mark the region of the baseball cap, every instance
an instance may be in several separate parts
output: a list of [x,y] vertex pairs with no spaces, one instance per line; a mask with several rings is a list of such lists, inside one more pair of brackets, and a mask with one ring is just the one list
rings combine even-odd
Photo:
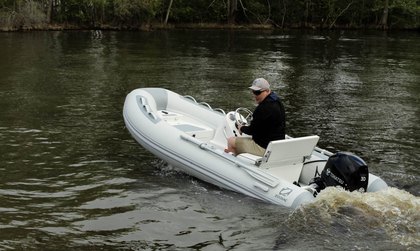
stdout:
[[266,90],[270,89],[270,85],[266,79],[262,78],[258,78],[253,81],[251,86],[249,87],[250,89],[258,91],[259,90]]

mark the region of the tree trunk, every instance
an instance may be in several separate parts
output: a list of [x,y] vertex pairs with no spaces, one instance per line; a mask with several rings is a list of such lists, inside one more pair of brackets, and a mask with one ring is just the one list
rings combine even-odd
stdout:
[[282,17],[281,28],[284,28],[284,25],[286,13],[287,12],[285,0],[283,0],[283,13]]
[[49,0],[48,6],[47,9],[47,14],[46,19],[47,17],[47,23],[50,24],[51,24],[52,20],[53,5],[54,1],[55,0]]
[[166,25],[167,24],[170,12],[173,1],[174,0],[170,0],[170,1],[167,11],[164,23]]
[[268,16],[266,20],[263,22],[266,23],[270,20],[271,16],[271,5],[269,0],[267,0],[268,10]]
[[389,6],[389,0],[385,0],[384,4],[384,8],[381,20],[379,26],[383,29],[387,29],[388,27],[387,22],[388,18]]
[[227,14],[228,24],[234,24],[235,22],[237,7],[237,0],[228,0],[227,9]]
[[304,18],[304,27],[308,27],[310,25],[308,25],[309,9],[309,1],[305,1],[305,5]]

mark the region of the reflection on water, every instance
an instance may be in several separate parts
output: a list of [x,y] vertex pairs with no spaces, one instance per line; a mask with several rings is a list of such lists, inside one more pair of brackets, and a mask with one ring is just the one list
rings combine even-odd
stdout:
[[[419,249],[419,184],[420,134],[419,38],[411,33],[308,32],[296,31],[286,33],[246,31],[156,31],[152,32],[102,32],[102,37],[90,32],[58,32],[0,33],[0,154],[0,249],[57,249],[212,250],[272,250],[282,249],[315,250]],[[167,88],[184,95],[190,95],[215,107],[231,110],[241,106],[252,108],[254,104],[247,88],[250,81],[257,76],[267,77],[286,105],[288,133],[293,136],[317,134],[321,137],[320,146],[332,151],[343,150],[354,152],[367,161],[370,170],[381,177],[394,188],[374,194],[350,193],[335,189],[326,189],[315,201],[294,211],[265,203],[197,181],[158,160],[135,143],[124,127],[121,113],[125,95],[134,88],[155,86]]]

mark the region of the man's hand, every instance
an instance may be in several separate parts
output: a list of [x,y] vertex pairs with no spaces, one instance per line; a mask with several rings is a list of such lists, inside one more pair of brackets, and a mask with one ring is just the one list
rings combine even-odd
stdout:
[[240,134],[241,136],[242,134],[242,133],[241,129],[243,125],[236,123],[235,122],[235,126],[238,130]]

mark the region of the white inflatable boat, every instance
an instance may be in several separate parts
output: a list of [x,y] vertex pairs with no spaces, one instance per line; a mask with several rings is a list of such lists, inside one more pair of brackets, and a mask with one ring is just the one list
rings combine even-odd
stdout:
[[[314,135],[310,136],[295,138],[288,137],[284,140],[274,141],[269,144],[263,157],[256,156],[249,154],[241,154],[237,156],[224,152],[227,136],[247,137],[247,135],[240,135],[235,127],[236,121],[246,119],[247,114],[243,114],[244,108],[239,108],[226,114],[222,109],[213,109],[206,103],[198,103],[190,96],[182,96],[168,90],[159,88],[143,88],[134,90],[126,96],[123,112],[124,120],[127,128],[136,141],[149,151],[164,161],[190,175],[202,180],[220,187],[238,192],[268,202],[294,208],[300,205],[314,200],[313,190],[308,186],[311,179],[320,174],[332,153],[316,147],[319,137]],[[367,192],[379,191],[387,187],[386,183],[378,177],[369,173]]]

